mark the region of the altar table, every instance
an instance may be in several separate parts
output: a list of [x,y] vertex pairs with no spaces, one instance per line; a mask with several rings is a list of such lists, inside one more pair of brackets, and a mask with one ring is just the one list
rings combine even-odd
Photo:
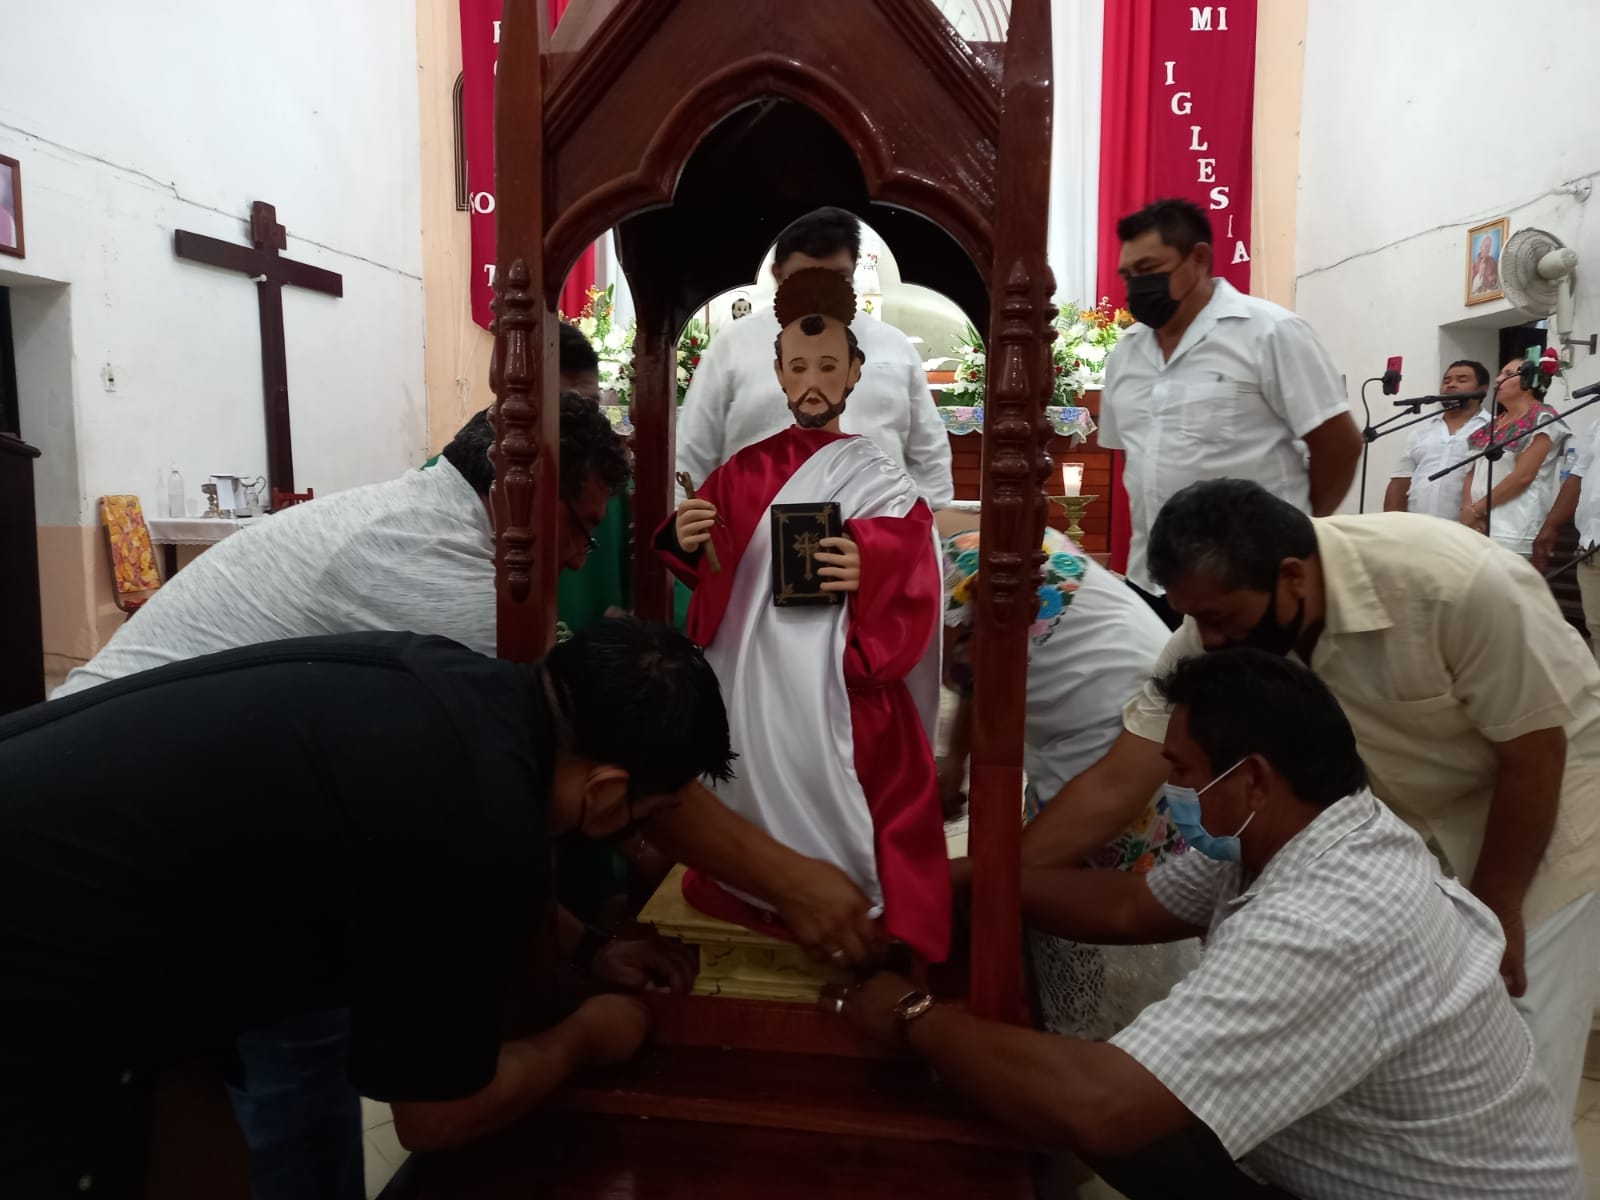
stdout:
[[257,517],[223,518],[218,517],[147,518],[147,524],[152,542],[161,548],[163,559],[163,579],[169,579],[178,571],[177,550],[178,545],[208,546],[216,543],[263,518]]

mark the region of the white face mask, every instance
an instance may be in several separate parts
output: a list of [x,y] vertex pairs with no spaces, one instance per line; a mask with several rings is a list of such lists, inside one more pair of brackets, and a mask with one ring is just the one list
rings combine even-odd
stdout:
[[1164,788],[1165,803],[1172,821],[1191,849],[1209,858],[1222,861],[1241,861],[1242,847],[1239,836],[1254,818],[1253,812],[1233,835],[1218,837],[1206,830],[1202,822],[1200,796],[1236,770],[1245,760],[1241,759],[1201,789],[1186,788],[1169,783]]

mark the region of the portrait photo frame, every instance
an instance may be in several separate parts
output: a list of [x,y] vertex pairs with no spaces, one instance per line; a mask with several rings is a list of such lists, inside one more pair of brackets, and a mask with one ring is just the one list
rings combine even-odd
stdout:
[[1470,228],[1467,233],[1465,279],[1465,305],[1472,306],[1503,298],[1500,274],[1500,261],[1509,232],[1509,218],[1501,217]]
[[20,258],[25,257],[21,175],[20,162],[15,158],[0,154],[0,254]]

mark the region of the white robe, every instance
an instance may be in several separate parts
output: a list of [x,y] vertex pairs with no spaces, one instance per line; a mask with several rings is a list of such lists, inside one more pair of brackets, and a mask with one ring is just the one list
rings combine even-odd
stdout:
[[[741,557],[727,607],[706,655],[721,684],[738,761],[735,779],[714,789],[722,802],[796,852],[837,865],[869,898],[880,916],[884,896],[878,879],[873,821],[855,766],[856,749],[844,670],[850,606],[779,607],[772,604],[770,519],[760,521]],[[842,519],[907,516],[921,497],[908,475],[871,441],[855,436],[818,449],[782,486],[773,504],[838,502]],[[937,730],[940,677],[939,616],[934,612],[929,621],[927,650],[905,682],[913,697],[930,748]],[[939,560],[937,537],[930,537],[928,553]],[[885,569],[882,564],[863,564],[863,572]],[[751,904],[766,907],[752,896],[734,893]]]

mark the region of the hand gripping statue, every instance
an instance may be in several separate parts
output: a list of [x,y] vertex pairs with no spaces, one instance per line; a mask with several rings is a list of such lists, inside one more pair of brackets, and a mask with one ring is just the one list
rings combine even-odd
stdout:
[[[719,675],[740,763],[737,779],[716,788],[719,799],[795,851],[838,865],[881,909],[884,929],[931,962],[948,953],[950,914],[949,873],[932,745],[938,716],[942,573],[931,513],[904,470],[868,440],[839,433],[839,419],[865,362],[849,325],[856,303],[850,283],[834,271],[797,271],[780,286],[775,303],[779,323],[775,367],[796,425],[740,452],[708,477],[657,534],[656,545],[674,573],[694,589],[687,629]],[[772,933],[771,917],[721,886],[690,874],[684,894],[707,913]]]

